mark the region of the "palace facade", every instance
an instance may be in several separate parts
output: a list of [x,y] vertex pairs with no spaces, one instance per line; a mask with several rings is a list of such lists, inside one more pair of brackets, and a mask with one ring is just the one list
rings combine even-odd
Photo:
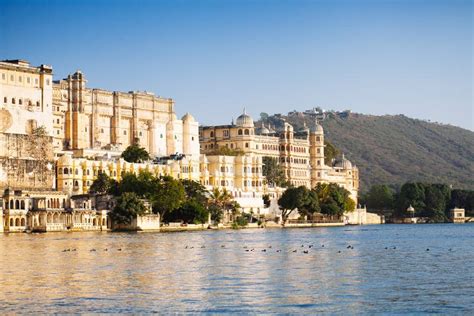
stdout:
[[[144,169],[158,176],[167,175],[177,179],[187,179],[199,182],[208,188],[227,189],[244,212],[260,215],[278,214],[279,210],[275,202],[284,190],[268,186],[263,175],[263,162],[265,157],[276,159],[283,168],[287,179],[292,185],[312,187],[321,182],[334,182],[346,188],[356,201],[359,182],[358,168],[343,157],[329,166],[324,163],[324,129],[316,122],[309,128],[296,132],[287,122],[278,130],[263,126],[256,127],[251,117],[244,113],[231,125],[199,127],[199,123],[188,112],[178,120],[173,99],[160,97],[148,92],[119,92],[87,87],[86,76],[79,70],[61,80],[53,81],[53,68],[45,65],[35,67],[22,60],[7,60],[0,63],[0,189],[3,193],[0,203],[0,229],[11,232],[24,231],[101,230],[110,228],[108,213],[113,205],[107,201],[97,200],[87,194],[95,178],[101,171],[119,182],[124,172],[138,173]],[[119,157],[123,150],[135,142],[144,147],[154,159],[144,163],[129,163]],[[270,194],[274,211],[264,207],[262,194]],[[223,147],[231,151],[224,155],[218,151]]]
[[359,169],[343,156],[335,161],[329,166],[325,164],[324,143],[324,129],[316,120],[311,128],[305,128],[299,131],[294,131],[293,126],[285,121],[279,130],[268,128],[263,125],[259,128],[255,127],[254,120],[245,112],[229,125],[211,126],[204,126],[200,128],[200,136],[201,152],[205,154],[215,152],[224,147],[227,149],[242,152],[246,154],[250,153],[260,157],[269,157],[277,160],[283,168],[286,178],[292,185],[312,188],[318,183],[335,183],[347,189],[351,194],[352,198],[356,201],[359,187]]

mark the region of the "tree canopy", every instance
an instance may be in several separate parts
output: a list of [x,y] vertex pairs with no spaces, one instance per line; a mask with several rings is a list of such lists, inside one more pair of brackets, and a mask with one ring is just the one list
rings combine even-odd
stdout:
[[116,205],[110,213],[110,216],[113,222],[120,224],[130,224],[132,219],[138,215],[142,215],[146,213],[146,208],[144,204],[140,198],[136,194],[132,192],[126,192],[118,197]]
[[297,209],[301,216],[312,216],[312,214],[320,211],[318,199],[316,192],[307,189],[304,185],[296,188],[294,187],[288,188],[282,195],[279,199],[278,203],[282,212],[282,220],[284,224],[293,211]]
[[121,157],[125,159],[128,162],[136,163],[140,163],[146,161],[150,159],[150,156],[148,152],[142,147],[141,147],[136,143],[134,143],[126,148],[124,152],[122,153]]

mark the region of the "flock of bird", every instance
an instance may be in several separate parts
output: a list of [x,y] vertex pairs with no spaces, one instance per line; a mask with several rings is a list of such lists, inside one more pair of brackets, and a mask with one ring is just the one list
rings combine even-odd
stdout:
[[[305,247],[303,243],[300,248],[300,252],[304,254],[308,254],[313,247],[314,249],[314,244],[310,244]],[[243,246],[243,249],[245,249],[245,252],[254,252],[257,250],[254,248],[250,248],[247,246]],[[261,252],[271,251],[274,248],[270,245],[266,248],[260,249]],[[78,250],[75,248],[68,248],[61,251],[63,252],[74,252]],[[398,248],[395,246],[391,247],[385,247],[385,250],[395,250]],[[183,249],[193,249],[196,247],[186,245]],[[356,249],[350,244],[345,248],[351,250]],[[290,250],[293,253],[298,253],[298,248]],[[88,251],[93,252],[99,251],[97,249],[93,248]],[[101,250],[105,252],[110,251],[107,247]],[[279,253],[283,251],[279,249],[276,249],[275,252]],[[226,248],[226,245],[221,245],[220,248]],[[122,248],[117,248],[116,251],[122,251]],[[321,244],[321,248],[325,248],[325,244]],[[207,248],[203,245],[198,248]],[[426,248],[427,253],[431,248]],[[338,250],[338,254],[342,252],[341,250]],[[452,248],[449,248],[449,251],[452,251]]]

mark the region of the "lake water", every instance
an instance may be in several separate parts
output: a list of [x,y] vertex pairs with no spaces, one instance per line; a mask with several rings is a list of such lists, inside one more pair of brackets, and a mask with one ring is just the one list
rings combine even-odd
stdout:
[[[333,314],[386,313],[432,313],[465,314],[474,312],[474,224],[444,225],[387,225],[300,229],[260,229],[170,233],[64,233],[0,235],[0,310],[7,313],[146,313],[150,312],[169,313],[173,312],[190,313],[288,313],[311,314],[324,312]],[[77,251],[62,252],[69,248]]]

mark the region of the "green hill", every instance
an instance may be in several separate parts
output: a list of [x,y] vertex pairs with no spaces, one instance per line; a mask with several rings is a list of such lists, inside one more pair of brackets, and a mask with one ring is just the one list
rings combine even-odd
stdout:
[[[387,184],[400,185],[409,181],[415,181],[452,184],[456,188],[474,190],[474,132],[450,125],[443,125],[410,118],[403,115],[397,115],[375,116],[350,113],[345,112],[343,116],[331,112],[321,123],[325,131],[326,139],[347,155],[345,156],[359,167],[361,178],[361,190],[365,191],[373,184]],[[297,129],[302,127],[304,120],[309,125],[311,120],[301,112],[296,115],[286,116],[270,116],[267,120],[278,126],[279,117],[283,117]]]

